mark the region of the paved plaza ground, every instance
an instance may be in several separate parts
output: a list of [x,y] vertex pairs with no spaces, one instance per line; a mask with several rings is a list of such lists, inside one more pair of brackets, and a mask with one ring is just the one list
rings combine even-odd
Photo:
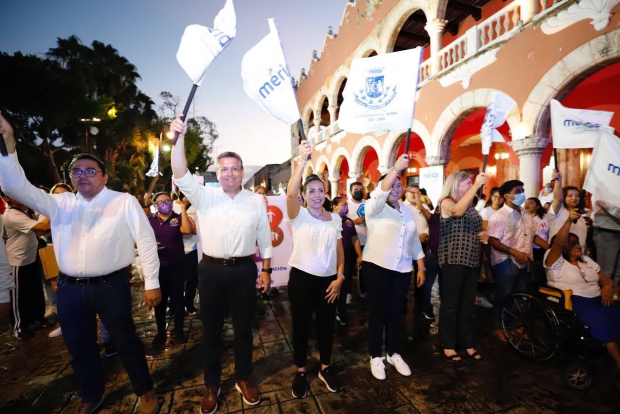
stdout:
[[[258,314],[254,337],[255,378],[260,386],[262,402],[254,407],[246,406],[234,388],[233,330],[228,319],[222,339],[224,348],[222,394],[219,400],[220,412],[285,413],[508,413],[587,413],[620,412],[620,392],[613,388],[610,360],[602,353],[591,358],[596,369],[592,387],[583,391],[573,391],[565,385],[562,378],[565,361],[555,360],[545,364],[532,362],[519,357],[508,345],[499,342],[492,334],[492,310],[477,308],[476,327],[480,342],[478,348],[484,360],[480,362],[466,360],[459,364],[453,364],[441,357],[436,335],[429,334],[429,325],[414,309],[413,299],[409,301],[401,353],[412,369],[412,377],[403,377],[387,364],[387,380],[380,382],[371,376],[366,348],[367,338],[365,302],[356,296],[350,306],[352,327],[337,326],[332,365],[346,386],[341,393],[329,393],[316,375],[319,366],[317,349],[313,347],[308,367],[310,394],[301,401],[292,397],[290,388],[294,372],[291,344],[292,322],[286,290],[282,289],[279,295],[267,299],[258,299]],[[73,413],[78,405],[77,385],[62,338],[49,339],[47,330],[38,330],[32,340],[19,341],[5,331],[0,337],[0,413]],[[134,311],[138,333],[143,339],[156,389],[162,405],[162,413],[198,413],[203,390],[201,360],[201,324],[198,317],[185,319],[189,340],[186,344],[170,346],[166,351],[156,352],[149,345],[156,331],[152,313],[140,305],[142,285],[133,285]],[[118,356],[107,358],[102,357],[107,380],[106,397],[100,413],[138,413],[137,401]]]

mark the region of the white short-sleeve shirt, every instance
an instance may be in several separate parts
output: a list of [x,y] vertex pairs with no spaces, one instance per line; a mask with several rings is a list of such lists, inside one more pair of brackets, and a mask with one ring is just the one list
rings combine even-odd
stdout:
[[336,213],[331,213],[331,221],[323,221],[312,217],[306,208],[301,207],[296,218],[290,221],[293,238],[293,251],[289,260],[289,265],[310,274],[322,277],[337,275],[337,240],[342,238],[342,219]]
[[12,266],[24,266],[35,262],[38,248],[38,242],[36,234],[31,228],[39,223],[30,217],[26,212],[11,208],[6,211],[4,224],[8,237],[6,246],[9,262]]
[[[579,262],[578,266],[572,265],[561,256],[552,266],[545,266],[547,281],[548,285],[555,288],[565,290],[571,289],[574,295],[591,298],[600,296],[599,276],[600,266],[587,256],[583,256],[583,262]],[[544,255],[545,262],[550,249]]]

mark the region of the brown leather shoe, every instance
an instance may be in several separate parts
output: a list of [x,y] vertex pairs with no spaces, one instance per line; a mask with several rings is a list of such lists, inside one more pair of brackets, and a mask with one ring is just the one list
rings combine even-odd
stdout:
[[103,396],[99,401],[87,403],[83,402],[80,405],[77,410],[77,414],[90,414],[95,412],[102,405],[103,401]]
[[249,380],[241,380],[236,382],[235,387],[243,396],[244,402],[249,405],[255,405],[260,402],[260,398],[259,391],[257,385],[253,381]]
[[215,413],[218,407],[217,401],[217,397],[219,397],[221,391],[219,387],[206,387],[201,403],[201,414],[211,414]]
[[156,394],[153,389],[140,397],[140,414],[154,414],[158,412],[160,407],[158,399]]
[[503,332],[502,329],[496,329],[495,332],[499,340],[503,342],[507,342],[507,338],[505,337]]

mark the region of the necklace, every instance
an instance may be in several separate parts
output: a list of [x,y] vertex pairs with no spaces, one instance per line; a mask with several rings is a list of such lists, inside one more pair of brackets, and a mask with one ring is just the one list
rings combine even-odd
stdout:
[[313,214],[309,208],[308,210],[309,214],[316,219],[320,220],[321,215],[322,217],[323,211],[322,209],[318,216]]

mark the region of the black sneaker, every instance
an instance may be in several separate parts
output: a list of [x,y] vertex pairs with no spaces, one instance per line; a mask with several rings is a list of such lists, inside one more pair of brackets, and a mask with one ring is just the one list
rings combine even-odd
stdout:
[[329,366],[327,368],[320,370],[318,376],[325,384],[328,389],[332,392],[336,392],[341,391],[342,387],[334,374],[331,371]]
[[167,337],[165,332],[161,333],[157,333],[152,342],[152,346],[155,348],[162,348],[164,347],[166,343]]
[[34,337],[34,333],[30,330],[23,330],[19,332],[15,331],[14,330],[13,334],[17,339],[21,340],[30,339]]
[[428,320],[434,321],[436,318],[434,313],[433,310],[424,310],[423,313],[424,318]]
[[292,387],[292,394],[294,398],[302,399],[306,397],[307,393],[307,387],[306,372],[296,372],[294,380]]
[[117,354],[117,351],[112,341],[107,341],[103,343],[104,349],[104,353],[105,357],[111,357]]
[[336,317],[336,321],[342,326],[350,326],[350,322],[349,322],[348,318],[345,313],[341,314],[338,314]]
[[194,316],[198,314],[198,310],[193,306],[189,306],[185,309],[187,309],[187,315],[190,316]]

